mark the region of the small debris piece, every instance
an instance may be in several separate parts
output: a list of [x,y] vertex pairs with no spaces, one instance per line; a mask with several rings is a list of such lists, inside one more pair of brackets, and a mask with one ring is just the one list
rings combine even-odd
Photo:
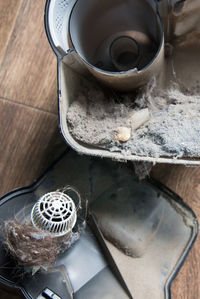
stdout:
[[147,108],[143,109],[142,109],[138,111],[134,111],[131,115],[130,118],[131,124],[131,128],[134,130],[136,130],[144,124],[150,119],[150,116],[149,109]]
[[131,128],[125,127],[119,127],[117,130],[116,139],[121,142],[127,142],[131,137]]

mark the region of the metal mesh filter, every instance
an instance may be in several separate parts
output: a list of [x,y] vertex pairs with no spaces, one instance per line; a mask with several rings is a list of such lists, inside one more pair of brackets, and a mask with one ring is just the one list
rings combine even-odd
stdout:
[[51,34],[51,36],[56,47],[61,48],[66,52],[67,52],[69,48],[68,39],[67,41],[68,23],[69,17],[72,7],[74,4],[76,0],[52,0],[50,3],[49,7],[48,18],[48,24]]
[[34,206],[32,210],[31,215],[32,224],[37,228],[51,233],[55,236],[62,236],[67,234],[71,232],[76,222],[77,216],[76,207],[72,199],[67,195],[61,192],[51,192],[46,194],[39,199]]

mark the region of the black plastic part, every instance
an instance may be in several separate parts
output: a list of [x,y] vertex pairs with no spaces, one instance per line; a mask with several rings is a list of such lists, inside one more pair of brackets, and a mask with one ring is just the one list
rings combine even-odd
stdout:
[[[94,188],[98,189],[95,194],[98,194],[103,191],[107,183],[102,176],[102,185],[98,185],[94,180],[94,177],[100,176],[105,174],[107,168],[107,175],[118,184],[118,173],[126,180],[126,174],[136,180],[131,163],[121,164],[113,161],[80,156],[71,150],[67,150],[48,170],[45,174],[38,179],[34,184],[28,187],[15,190],[2,197],[0,203],[0,217],[2,226],[4,221],[15,216],[16,213],[28,204],[34,204],[40,195],[57,189],[68,184],[76,186],[81,192],[82,197],[93,200]],[[13,260],[5,250],[3,244],[3,230],[0,230],[0,283],[6,286],[13,288],[14,293],[18,288],[25,298],[31,298],[35,299],[47,288],[63,299],[71,298],[70,291],[66,283],[63,283],[63,277],[59,271],[48,272],[44,271],[40,271],[34,275],[25,272],[23,267],[18,267],[17,263]],[[178,272],[195,241],[198,231],[198,223],[197,218],[193,211],[187,206],[179,196],[158,182],[151,179],[143,183],[155,189],[165,195],[168,199],[178,203],[193,217],[194,225],[190,239],[190,245],[185,249],[176,265],[176,267],[165,286],[165,298],[170,298],[170,288],[171,284]],[[101,277],[111,277],[110,268],[115,277],[125,291],[128,297],[132,298],[124,280],[104,241],[103,237],[96,224],[95,218],[88,218],[88,229],[91,230],[90,236],[96,236],[99,249],[106,262]],[[90,280],[86,288],[82,288],[75,292],[75,298],[80,298],[80,294],[90,294],[87,292],[94,292],[93,287],[96,282],[97,286],[99,282],[99,275],[95,275],[94,280]],[[62,266],[62,257],[58,261],[56,267]],[[85,299],[94,299],[91,297],[81,297]],[[69,253],[73,251],[75,247],[69,249]],[[74,244],[79,247],[79,242]],[[61,177],[60,168],[63,173]],[[100,171],[97,170],[100,164]],[[97,244],[92,240],[92,244]],[[113,281],[113,286],[117,283]]]

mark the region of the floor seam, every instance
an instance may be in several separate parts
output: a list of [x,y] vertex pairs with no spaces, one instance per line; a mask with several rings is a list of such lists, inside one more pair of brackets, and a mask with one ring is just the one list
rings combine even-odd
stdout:
[[18,102],[14,100],[4,97],[0,96],[0,100],[3,100],[8,102],[11,103],[26,107],[26,108],[30,108],[35,110],[47,113],[49,113],[56,116],[58,114],[55,112],[49,111],[45,109],[33,106],[23,103]]

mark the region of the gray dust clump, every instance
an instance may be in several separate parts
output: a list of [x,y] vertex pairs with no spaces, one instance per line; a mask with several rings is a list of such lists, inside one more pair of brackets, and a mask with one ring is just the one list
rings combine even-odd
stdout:
[[88,144],[99,146],[103,146],[108,147],[112,146],[115,139],[115,128],[123,126],[130,126],[128,115],[131,110],[130,105],[132,105],[131,101],[128,103],[123,102],[119,103],[115,102],[114,96],[107,96],[99,89],[85,89],[83,93],[77,97],[77,101],[74,101],[70,107],[67,116],[67,120],[69,124],[72,135],[78,140]]
[[[156,158],[165,156],[178,158],[185,157],[200,157],[200,96],[197,94],[198,90],[183,91],[177,86],[164,90],[158,90],[155,79],[145,89],[140,91],[137,95],[133,94],[120,95],[110,91],[103,91],[97,87],[89,88],[84,88],[69,108],[67,116],[67,120],[71,134],[75,139],[84,143],[112,151],[116,151],[128,155],[150,156]],[[131,119],[133,112],[138,111],[148,107],[150,115],[150,119],[136,129],[131,128]],[[131,138],[126,142],[121,142],[116,139],[116,133],[119,127],[126,127],[131,129]]]

